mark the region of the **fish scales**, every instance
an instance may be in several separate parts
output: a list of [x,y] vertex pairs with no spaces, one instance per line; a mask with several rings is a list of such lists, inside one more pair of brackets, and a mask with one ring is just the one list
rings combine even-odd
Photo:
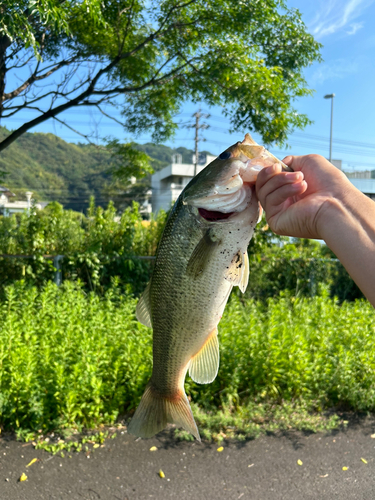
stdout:
[[170,423],[180,426],[200,439],[198,431],[184,389],[184,382],[187,371],[197,383],[210,383],[216,376],[219,364],[219,350],[217,336],[217,327],[222,315],[231,290],[235,284],[245,291],[249,275],[247,252],[248,245],[259,217],[259,205],[255,194],[254,183],[260,168],[279,161],[251,139],[248,133],[243,142],[230,147],[195,177],[182,192],[171,212],[158,247],[152,278],[137,306],[137,316],[140,321],[153,328],[153,368],[152,375],[141,401],[128,428],[129,433],[142,437],[151,437]]
[[[230,264],[233,257],[232,245],[226,235],[214,234],[210,236],[222,239],[210,255],[206,270],[193,279],[186,270],[193,251],[204,236],[209,226],[199,222],[192,217],[180,199],[166,227],[165,234],[157,254],[157,260],[152,280],[151,305],[154,334],[153,352],[155,369],[151,379],[168,394],[175,393],[178,382],[191,357],[200,351],[208,336],[217,325],[221,314],[221,308],[232,286],[223,276],[224,269],[222,273],[217,272],[220,267],[220,255],[223,268]],[[236,235],[238,242],[241,237]]]

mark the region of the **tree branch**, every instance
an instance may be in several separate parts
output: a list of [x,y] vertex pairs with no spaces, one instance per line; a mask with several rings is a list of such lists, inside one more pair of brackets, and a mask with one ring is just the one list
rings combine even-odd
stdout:
[[62,61],[58,64],[52,69],[45,73],[37,77],[38,66],[39,68],[40,61],[38,61],[37,65],[33,73],[23,84],[13,91],[9,93],[5,93],[2,97],[3,102],[14,98],[18,96],[23,91],[29,87],[34,83],[38,81],[42,80],[48,77],[63,67],[71,64],[74,62],[74,58],[66,61]]
[[162,22],[159,29],[162,29],[174,11],[179,10],[180,10],[183,8],[188,6],[193,3],[196,3],[196,0],[190,0],[182,4],[177,4],[171,7],[166,16]]
[[79,135],[86,139],[90,144],[95,145],[90,139],[89,136],[82,133],[75,129],[64,121],[56,117],[53,117],[54,119],[74,132]]
[[[148,87],[155,85],[156,86],[160,85],[168,81],[173,77],[174,77],[182,70],[187,66],[191,65],[192,61],[198,58],[193,58],[189,60],[184,64],[179,66],[165,75],[158,79],[154,77],[160,72],[161,68],[160,68],[151,79],[141,85],[130,87],[117,87],[107,90],[96,90],[92,91],[91,95],[110,95],[114,93],[122,94],[136,92],[141,91]],[[165,63],[161,66],[164,67]]]
[[124,126],[124,122],[123,124],[120,120],[118,120],[114,117],[110,115],[105,112],[104,111],[100,106],[100,104],[96,104],[97,109],[106,117],[112,120],[122,126]]

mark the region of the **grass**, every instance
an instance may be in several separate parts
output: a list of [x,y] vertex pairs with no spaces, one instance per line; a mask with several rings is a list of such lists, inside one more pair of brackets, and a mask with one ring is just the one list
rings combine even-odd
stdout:
[[132,298],[119,296],[115,288],[101,298],[93,294],[88,295],[76,284],[66,283],[60,289],[49,283],[42,291],[19,284],[6,288],[6,298],[0,310],[0,425],[6,429],[26,429],[37,430],[94,428],[101,424],[114,422],[120,412],[135,405],[142,393],[150,372],[151,358],[151,333],[136,321],[134,314],[136,301]]
[[[256,438],[263,434],[283,431],[298,430],[310,432],[329,431],[346,425],[347,421],[343,420],[337,413],[318,412],[312,403],[302,401],[294,402],[278,402],[260,401],[256,399],[235,407],[229,403],[224,404],[220,409],[205,411],[196,404],[192,404],[192,410],[202,438],[206,440],[220,442],[226,439],[246,440]],[[192,435],[181,429],[175,429],[175,436],[182,440],[194,440]]]
[[[356,411],[375,411],[375,311],[366,301],[338,304],[327,297],[305,298],[282,297],[263,303],[241,300],[234,296],[228,305],[219,327],[221,359],[218,377],[212,384],[198,386],[187,377],[185,388],[192,400],[193,411],[203,438],[219,440],[230,437],[245,439],[263,432],[294,428],[314,431],[332,428],[340,423],[338,415],[326,414],[327,409],[339,407]],[[121,296],[115,286],[103,297],[85,293],[79,285],[67,282],[60,288],[48,283],[41,291],[18,282],[6,289],[6,295],[0,304],[0,429],[17,432],[18,437],[30,440],[39,433],[47,437],[52,431],[63,436],[85,429],[96,429],[103,425],[113,425],[119,416],[131,411],[136,407],[151,374],[152,358],[151,332],[136,321],[135,310],[136,300],[129,296]],[[186,437],[182,431],[176,431],[180,438]]]

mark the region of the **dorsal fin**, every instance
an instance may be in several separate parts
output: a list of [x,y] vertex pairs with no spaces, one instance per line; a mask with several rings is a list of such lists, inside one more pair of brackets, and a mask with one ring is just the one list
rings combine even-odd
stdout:
[[217,376],[219,365],[219,346],[217,334],[217,327],[211,333],[201,350],[191,359],[189,369],[189,376],[196,382],[202,384],[211,383]]
[[246,133],[244,140],[240,143],[243,145],[258,145],[255,141],[251,136],[249,133]]
[[151,282],[149,282],[141,297],[140,298],[136,307],[136,316],[139,322],[148,327],[152,328],[151,314],[150,297],[150,286]]

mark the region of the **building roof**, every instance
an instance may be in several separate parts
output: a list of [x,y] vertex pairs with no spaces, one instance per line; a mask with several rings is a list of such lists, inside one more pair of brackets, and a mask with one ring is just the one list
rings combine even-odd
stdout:
[[[161,180],[171,176],[194,177],[194,164],[173,163],[156,172],[152,176],[152,180]],[[197,172],[200,172],[206,166],[198,165]]]
[[[167,178],[171,176],[186,177],[194,178],[194,169],[195,167],[193,163],[189,164],[179,163],[171,163],[171,164],[156,172],[151,176],[153,181],[157,182]],[[197,174],[202,170],[217,157],[212,155],[205,154],[205,163],[199,164],[197,166]]]
[[0,187],[0,193],[5,193],[9,196],[15,196],[15,194],[11,192],[8,188],[1,186]]

